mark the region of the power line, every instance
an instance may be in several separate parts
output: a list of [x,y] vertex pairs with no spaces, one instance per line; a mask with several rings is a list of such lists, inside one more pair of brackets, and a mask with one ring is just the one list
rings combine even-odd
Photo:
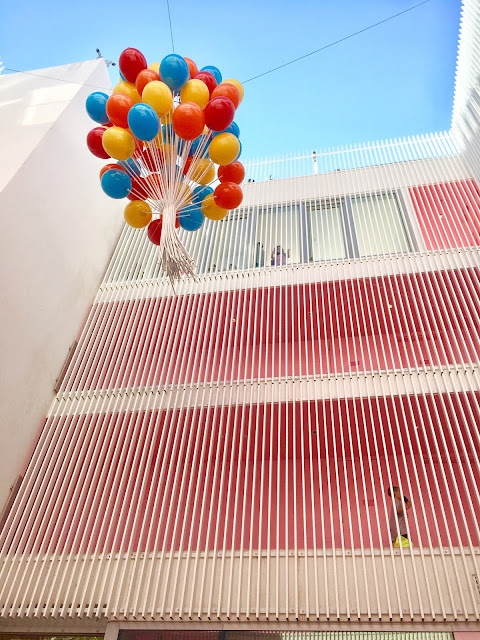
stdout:
[[241,83],[243,84],[259,78],[299,61],[322,51],[347,40],[355,36],[365,32],[389,21],[397,17],[415,9],[431,1],[429,0],[423,0],[423,1],[389,17],[348,35],[340,39],[330,43],[304,55],[278,66],[244,81]]
[[[387,22],[397,17],[415,9],[431,1],[432,0],[423,0],[423,1],[389,17],[348,35],[340,39],[330,43],[320,48],[269,70],[242,82],[244,84],[264,76],[308,57],[349,39]],[[91,87],[96,89],[109,90],[112,88],[88,84],[61,78],[56,78],[32,72],[15,69],[4,66],[4,70],[16,73],[20,73],[37,77],[63,82]],[[173,48],[173,34],[170,21],[171,36]],[[167,4],[170,18],[169,4],[167,0]]]
[[169,0],[166,0],[167,4],[168,14],[169,19],[170,31],[172,46],[172,50],[174,54],[175,52],[174,43],[172,27],[170,9],[169,4]]

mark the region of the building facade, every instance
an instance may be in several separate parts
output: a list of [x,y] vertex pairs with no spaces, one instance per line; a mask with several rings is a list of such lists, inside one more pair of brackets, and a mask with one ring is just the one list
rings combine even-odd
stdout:
[[[158,637],[176,633],[244,635],[249,632],[386,631],[456,633],[480,631],[480,373],[480,282],[479,63],[480,5],[478,0],[465,0],[452,128],[449,132],[248,163],[243,205],[220,223],[207,221],[198,233],[180,232],[198,267],[197,282],[183,281],[175,292],[159,274],[156,251],[143,230],[124,229],[61,380],[32,455],[5,515],[0,537],[0,630],[7,632],[103,633],[112,638]],[[396,485],[412,505],[405,518],[409,547],[394,547],[400,524],[387,489]]]

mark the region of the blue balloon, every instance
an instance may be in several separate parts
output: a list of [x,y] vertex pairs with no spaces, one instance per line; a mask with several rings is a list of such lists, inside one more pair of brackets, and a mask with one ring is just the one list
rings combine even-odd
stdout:
[[123,72],[119,71],[119,74],[122,81],[126,81],[126,79],[122,73]]
[[86,101],[86,108],[87,112],[91,119],[98,123],[102,124],[106,124],[110,121],[106,113],[106,104],[109,96],[107,94],[100,92],[94,92],[89,95]]
[[186,207],[180,210],[178,216],[179,223],[182,228],[188,231],[195,231],[199,229],[202,225],[205,218],[200,206],[195,207]]
[[217,83],[217,85],[221,83],[222,81],[222,75],[220,71],[217,67],[213,66],[206,66],[201,69],[201,71],[204,71],[209,73],[214,76],[215,79]]
[[208,149],[209,145],[210,147],[211,141],[211,137],[203,134],[193,140],[192,143],[189,154],[191,157],[195,154],[200,144],[204,145],[202,152],[202,157],[209,158]]
[[118,161],[117,164],[125,168],[126,172],[131,174],[132,173],[137,176],[140,176],[141,172],[137,164],[133,158],[129,158],[126,160],[122,161]]
[[193,204],[200,205],[208,194],[214,194],[214,190],[209,186],[205,186],[199,185],[193,190],[192,201]]
[[132,182],[130,176],[121,169],[110,169],[103,174],[101,180],[101,186],[104,192],[110,197],[116,199],[120,199],[126,197],[130,192],[132,188]]
[[155,138],[158,134],[160,125],[160,121],[158,115],[152,107],[146,104],[139,103],[132,106],[128,113],[128,125],[134,136],[143,141],[149,141]]
[[239,152],[236,158],[235,157],[235,161],[238,160],[241,155],[242,151],[242,144],[240,140],[239,143],[240,147]]
[[184,58],[176,54],[169,54],[160,62],[160,75],[163,81],[171,90],[178,91],[186,84],[190,77],[189,69],[187,63]]
[[221,133],[231,133],[237,137],[238,139],[240,136],[240,130],[238,126],[235,122],[232,122],[231,125],[224,130],[217,132],[212,132],[213,136],[214,137],[220,134]]

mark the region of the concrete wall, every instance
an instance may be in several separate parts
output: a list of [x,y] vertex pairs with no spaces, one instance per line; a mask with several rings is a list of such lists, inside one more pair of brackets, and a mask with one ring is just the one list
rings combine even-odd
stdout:
[[3,144],[0,159],[0,432],[3,441],[0,450],[0,513],[17,475],[22,473],[53,397],[54,385],[72,343],[78,336],[117,240],[123,223],[122,204],[106,197],[100,189],[97,171],[104,162],[90,155],[85,142],[86,133],[95,125],[85,113],[85,99],[96,87],[109,88],[110,81],[103,59],[27,73],[0,77],[0,138]]

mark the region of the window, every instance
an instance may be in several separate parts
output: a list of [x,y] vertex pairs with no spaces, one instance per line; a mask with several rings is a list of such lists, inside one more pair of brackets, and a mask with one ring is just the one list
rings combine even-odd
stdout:
[[259,267],[271,265],[278,266],[300,262],[300,244],[298,207],[289,205],[274,205],[259,209],[256,227],[256,241],[254,247],[254,266]]
[[218,272],[236,270],[241,270],[249,268],[249,245],[248,241],[250,222],[250,217],[247,212],[238,213],[234,212],[221,221],[214,221],[211,224],[210,251],[207,246],[208,253],[206,263],[207,266],[205,270],[208,272]]
[[408,237],[407,231],[396,195],[392,193],[357,196],[351,199],[351,205],[359,256],[373,256],[385,254],[393,254],[411,251],[411,244]]
[[313,203],[307,206],[308,232],[308,248],[307,255],[309,260],[314,262],[321,261],[341,259],[348,257],[347,244],[347,230],[349,226],[346,214],[346,208],[344,203],[340,201],[335,202]]

